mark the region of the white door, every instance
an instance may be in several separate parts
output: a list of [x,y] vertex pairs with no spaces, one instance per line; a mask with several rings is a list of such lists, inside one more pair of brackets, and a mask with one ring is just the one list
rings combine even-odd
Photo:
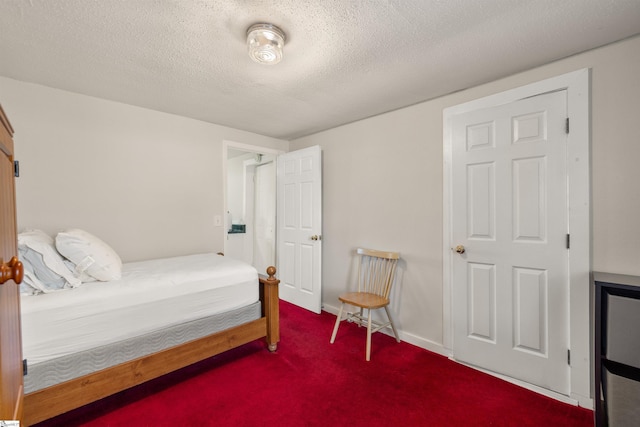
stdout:
[[497,107],[463,113],[453,117],[452,174],[452,246],[460,245],[460,253],[454,255],[452,268],[454,341],[453,345],[454,359],[564,394],[569,392],[570,370],[567,359],[569,344],[569,290],[567,235],[568,231],[567,175],[566,166],[567,137],[565,127],[567,112],[567,92],[564,90],[525,99]]
[[322,206],[321,151],[319,145],[280,155],[277,160],[277,241],[278,277],[280,281],[280,297],[284,300],[317,313],[321,312],[321,258]]
[[275,167],[274,162],[270,162],[255,167],[255,193],[254,216],[254,237],[253,264],[262,275],[269,266],[275,265],[275,238],[276,198]]

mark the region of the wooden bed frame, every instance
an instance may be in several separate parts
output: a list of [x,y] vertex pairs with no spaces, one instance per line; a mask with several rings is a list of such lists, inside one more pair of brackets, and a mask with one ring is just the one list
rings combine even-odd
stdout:
[[279,340],[279,304],[278,285],[280,281],[274,277],[276,271],[275,267],[268,267],[267,271],[268,277],[260,276],[260,297],[262,304],[262,318],[198,339],[145,356],[37,391],[25,395],[22,425],[27,426],[40,422],[150,380],[250,342],[265,337],[269,351],[276,351]]

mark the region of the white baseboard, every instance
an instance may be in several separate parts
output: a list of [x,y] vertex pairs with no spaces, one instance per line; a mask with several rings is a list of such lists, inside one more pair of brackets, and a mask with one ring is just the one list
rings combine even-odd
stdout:
[[[593,399],[586,397],[574,394],[567,396],[509,377],[458,361],[453,358],[451,350],[438,343],[432,341],[398,329],[401,341],[403,341],[435,353],[446,357],[453,361],[501,379],[537,393],[565,403],[590,409],[593,409]],[[322,309],[327,312],[337,316],[339,309],[338,307],[324,304]],[[393,336],[392,330],[388,327],[380,331],[381,332]]]
[[[398,328],[398,333],[401,340],[416,346],[446,357],[450,357],[451,355],[449,350],[443,347],[443,345],[413,334],[405,332]],[[339,307],[323,304],[322,310],[337,316],[339,311]],[[390,327],[386,327],[378,332],[393,336],[393,333]]]

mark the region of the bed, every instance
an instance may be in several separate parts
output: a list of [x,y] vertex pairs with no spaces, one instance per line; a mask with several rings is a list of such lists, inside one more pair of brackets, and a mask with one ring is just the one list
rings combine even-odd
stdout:
[[[21,297],[23,349],[27,370],[25,378],[24,425],[34,424],[255,340],[264,338],[269,351],[275,351],[279,340],[278,283],[274,267],[268,267],[266,276],[260,276],[254,268],[240,261],[217,254],[200,254],[122,264],[104,243],[85,232],[72,230],[72,235],[95,240],[104,251],[95,252],[95,244],[88,263],[86,246],[77,254],[64,245],[54,245],[55,253],[50,253],[53,242],[40,232],[19,234],[19,252],[26,265],[25,272],[26,284]],[[55,281],[45,275],[67,274],[69,270],[71,275]],[[37,263],[46,259],[46,268]],[[108,280],[94,280],[96,275]],[[47,279],[47,286],[38,279]],[[96,274],[95,266],[103,269]]]

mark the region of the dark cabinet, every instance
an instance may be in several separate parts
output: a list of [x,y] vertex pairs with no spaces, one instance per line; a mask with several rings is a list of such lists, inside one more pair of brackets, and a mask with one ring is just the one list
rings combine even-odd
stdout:
[[640,277],[608,273],[594,272],[593,279],[595,290],[595,326],[594,333],[595,347],[594,394],[596,426],[633,426],[640,425]]

